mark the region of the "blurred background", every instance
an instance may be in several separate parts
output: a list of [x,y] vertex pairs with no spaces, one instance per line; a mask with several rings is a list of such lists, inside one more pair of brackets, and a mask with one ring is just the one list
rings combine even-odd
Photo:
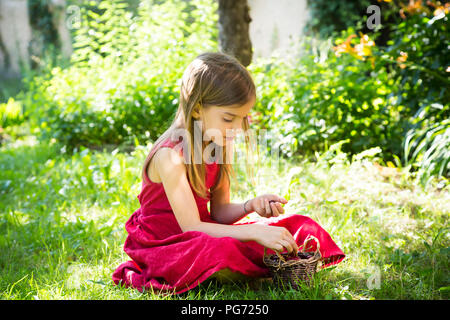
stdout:
[[220,50],[235,56],[253,73],[258,89],[258,103],[252,116],[255,129],[268,128],[284,155],[310,155],[340,141],[349,140],[341,146],[345,152],[357,153],[369,148],[381,147],[383,159],[399,166],[410,165],[426,179],[433,175],[448,177],[449,159],[448,105],[449,95],[448,5],[437,1],[309,1],[303,0],[257,1],[136,1],[28,0],[0,0],[0,97],[1,141],[15,138],[15,126],[28,121],[30,129],[44,139],[55,139],[69,150],[83,146],[91,147],[154,140],[165,130],[178,104],[179,79],[184,67],[200,52]]
[[418,166],[430,174],[448,175],[449,58],[447,21],[448,5],[431,1],[301,1],[141,1],[2,0],[0,26],[1,116],[2,140],[8,136],[6,128],[26,121],[41,134],[64,143],[68,148],[122,143],[132,138],[153,140],[164,130],[177,105],[178,83],[183,68],[196,55],[203,51],[221,50],[234,55],[253,72],[258,88],[259,102],[253,118],[257,128],[270,128],[285,155],[322,150],[332,143],[350,139],[343,147],[344,151],[358,152],[371,147],[381,147],[385,159]]
[[[112,267],[125,258],[120,249],[124,239],[123,223],[138,205],[135,195],[140,191],[141,166],[151,145],[168,127],[178,106],[180,78],[186,66],[199,54],[206,51],[221,51],[235,56],[253,75],[257,89],[257,103],[250,113],[252,130],[267,130],[269,141],[262,151],[269,156],[276,148],[284,164],[277,172],[258,163],[258,185],[249,183],[245,172],[238,169],[238,182],[233,188],[232,198],[237,201],[265,192],[277,193],[292,200],[290,210],[317,218],[347,252],[358,249],[358,254],[343,271],[331,274],[341,285],[324,289],[319,297],[443,298],[448,297],[450,128],[449,85],[450,65],[448,20],[450,7],[446,1],[404,0],[126,0],[0,0],[0,232],[6,236],[0,238],[0,286],[3,298],[54,298],[63,293],[84,298],[83,285],[89,288],[89,298],[103,298]],[[390,284],[382,283],[380,292],[367,291],[361,271],[367,261],[375,261],[380,271],[390,270]],[[76,281],[63,272],[68,265],[78,272]],[[93,284],[77,280],[96,275]],[[61,282],[66,283],[68,291],[60,291]]]

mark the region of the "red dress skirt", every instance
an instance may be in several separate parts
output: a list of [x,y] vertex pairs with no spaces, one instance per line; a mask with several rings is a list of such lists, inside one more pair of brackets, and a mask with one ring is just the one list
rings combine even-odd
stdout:
[[[218,271],[225,269],[242,274],[249,277],[269,277],[269,270],[263,263],[264,247],[255,241],[243,242],[231,237],[212,237],[205,233],[196,231],[183,232],[179,226],[166,195],[162,183],[151,182],[145,172],[145,178],[142,184],[142,189],[138,197],[141,207],[133,213],[125,225],[128,235],[124,245],[124,250],[131,259],[119,265],[111,277],[115,284],[121,284],[127,287],[131,286],[141,291],[148,289],[172,292],[178,294],[193,288]],[[248,222],[238,222],[234,224],[249,224],[254,223],[284,227],[290,231],[299,246],[303,245],[305,238],[309,235],[315,236],[320,242],[320,252],[323,258],[321,267],[326,267],[340,262],[346,257],[342,251],[323,228],[317,223],[307,216],[295,214],[283,214],[277,217]],[[206,198],[199,197],[193,192],[199,211],[201,220],[205,222],[218,223],[211,219],[207,204],[210,199],[210,192]],[[208,189],[213,186],[220,168],[217,163],[206,164],[206,184]],[[174,147],[175,143],[168,139],[158,147]],[[310,250],[316,250],[315,244],[312,240]]]

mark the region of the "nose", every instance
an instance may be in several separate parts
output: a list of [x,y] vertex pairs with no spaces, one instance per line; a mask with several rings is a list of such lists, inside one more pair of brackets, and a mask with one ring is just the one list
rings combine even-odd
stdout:
[[235,123],[234,121],[233,128],[233,134],[236,134],[234,133],[242,128],[242,124],[236,121]]

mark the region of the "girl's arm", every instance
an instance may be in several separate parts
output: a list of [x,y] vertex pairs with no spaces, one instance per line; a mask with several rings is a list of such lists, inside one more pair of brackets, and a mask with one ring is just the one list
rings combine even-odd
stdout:
[[232,224],[238,221],[243,218],[252,211],[248,202],[245,209],[247,213],[244,212],[244,203],[230,203],[230,191],[229,183],[228,179],[224,179],[221,185],[212,193],[211,198],[210,206],[211,210],[211,217],[216,221],[223,224]]
[[[287,203],[287,200],[276,195],[271,194],[267,194],[251,199],[247,202],[241,203],[230,203],[229,180],[225,178],[221,185],[212,193],[211,200],[211,215],[214,220],[220,223],[227,224],[232,224],[243,218],[248,214],[255,211],[261,216],[265,217],[276,216],[285,212],[280,203]],[[273,200],[273,203],[268,202]],[[244,204],[245,206],[245,212],[244,209]]]
[[183,232],[192,231],[200,231],[214,237],[232,237],[242,241],[255,241],[273,250],[281,250],[285,248],[290,252],[294,250],[298,250],[296,243],[289,231],[285,227],[268,226],[255,224],[243,225],[229,225],[217,223],[208,223],[200,220],[199,212],[191,189],[188,181],[183,158],[174,150],[170,148],[162,148],[157,151],[152,160],[155,161],[155,165],[163,184],[167,196],[178,223]]
[[[211,215],[214,220],[220,223],[225,224],[232,224],[240,220],[246,216],[251,212],[253,212],[249,210],[249,203],[246,204],[247,213],[244,212],[244,203],[227,203],[220,205],[217,209],[211,209]],[[210,207],[212,208],[212,203]]]

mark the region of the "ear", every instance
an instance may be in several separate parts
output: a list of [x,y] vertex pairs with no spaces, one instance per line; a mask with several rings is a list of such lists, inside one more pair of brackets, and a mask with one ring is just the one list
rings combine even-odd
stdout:
[[192,117],[195,119],[200,119],[201,115],[200,107],[198,104],[192,111]]

